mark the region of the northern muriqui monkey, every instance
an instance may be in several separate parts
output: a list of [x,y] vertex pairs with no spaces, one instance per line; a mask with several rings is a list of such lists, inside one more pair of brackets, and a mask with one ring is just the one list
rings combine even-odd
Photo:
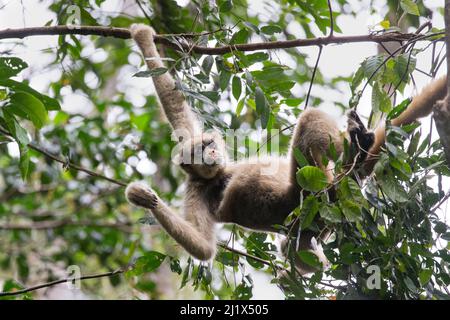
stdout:
[[[327,156],[331,141],[339,155],[343,153],[344,138],[359,148],[358,161],[363,162],[368,154],[371,159],[378,154],[385,139],[384,128],[379,127],[374,134],[366,130],[355,111],[348,114],[348,131],[342,134],[333,119],[325,113],[315,109],[310,109],[302,112],[298,120],[291,141],[288,156],[270,156],[251,163],[247,161],[235,162],[227,160],[224,140],[218,132],[201,132],[198,120],[186,101],[182,92],[176,88],[174,78],[167,72],[152,78],[164,112],[174,130],[186,130],[191,134],[191,138],[182,140],[181,162],[180,166],[188,174],[182,216],[176,213],[147,185],[137,182],[131,183],[126,190],[126,197],[132,204],[149,209],[161,225],[184,249],[197,259],[208,260],[214,257],[216,249],[215,223],[234,223],[250,229],[266,231],[278,231],[273,225],[282,225],[287,217],[300,203],[300,196],[301,189],[296,180],[298,166],[293,150],[298,147],[310,163],[317,165],[326,173],[329,182],[333,181],[333,173],[322,165],[322,158]],[[393,120],[392,124],[398,126],[409,123],[430,113],[435,100],[444,98],[446,92],[445,79],[439,79],[423,91],[399,117]],[[164,67],[153,40],[154,34],[152,27],[136,24],[130,27],[132,37],[138,45],[144,56],[148,68],[152,69]],[[299,247],[303,249],[311,249],[311,241],[318,235],[306,230],[302,233]],[[261,174],[261,170],[276,163],[276,169],[272,174]],[[198,152],[204,160],[201,164],[190,161]],[[309,269],[300,267],[301,272],[306,273]]]

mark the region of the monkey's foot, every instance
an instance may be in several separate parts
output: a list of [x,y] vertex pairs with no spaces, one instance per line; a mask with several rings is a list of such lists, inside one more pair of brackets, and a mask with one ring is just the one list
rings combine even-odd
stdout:
[[132,38],[136,40],[137,43],[144,43],[148,41],[149,41],[153,42],[153,38],[156,33],[155,32],[153,28],[147,25],[143,24],[132,24],[130,27],[130,31]]
[[149,209],[155,209],[158,204],[158,198],[152,189],[145,184],[140,182],[131,182],[127,187],[125,193],[127,199],[131,204]]

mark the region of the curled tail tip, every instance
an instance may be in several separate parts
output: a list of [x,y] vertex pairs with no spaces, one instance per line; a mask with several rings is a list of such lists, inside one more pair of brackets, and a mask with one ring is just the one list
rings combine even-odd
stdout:
[[149,209],[152,209],[156,207],[158,201],[156,196],[152,189],[143,182],[132,182],[126,187],[125,194],[127,199],[131,204]]

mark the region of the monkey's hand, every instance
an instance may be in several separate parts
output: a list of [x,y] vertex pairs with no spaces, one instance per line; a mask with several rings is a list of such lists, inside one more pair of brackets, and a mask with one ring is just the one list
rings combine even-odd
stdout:
[[368,150],[371,148],[374,143],[375,139],[374,133],[368,130],[360,119],[356,111],[352,110],[347,114],[348,118],[348,132],[350,136],[351,143],[354,147],[353,150],[360,153],[360,154],[356,162],[360,163],[366,159]]
[[140,182],[131,182],[127,187],[125,193],[127,199],[131,204],[149,209],[155,209],[158,204],[158,198],[154,191],[149,187],[145,184]]

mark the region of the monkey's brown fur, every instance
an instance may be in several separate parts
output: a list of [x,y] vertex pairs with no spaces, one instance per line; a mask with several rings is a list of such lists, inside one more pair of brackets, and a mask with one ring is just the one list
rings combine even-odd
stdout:
[[[187,129],[193,137],[183,142],[180,165],[188,175],[182,215],[178,215],[161,200],[152,189],[141,183],[131,183],[126,190],[126,197],[131,203],[149,209],[168,233],[193,256],[202,260],[208,260],[215,256],[216,244],[214,229],[214,223],[234,223],[252,229],[268,231],[276,231],[273,225],[282,225],[285,219],[299,204],[300,188],[296,180],[297,164],[292,151],[298,147],[311,163],[319,166],[325,171],[330,182],[333,180],[332,172],[322,166],[322,157],[327,154],[332,141],[338,154],[343,152],[343,138],[356,137],[367,138],[366,154],[373,142],[373,134],[367,132],[355,112],[349,115],[349,133],[342,134],[331,117],[320,111],[312,109],[302,112],[294,131],[288,156],[272,156],[252,161],[228,162],[223,139],[217,132],[203,133],[198,130],[198,122],[169,73],[153,78],[161,104],[168,119],[174,129]],[[438,81],[415,99],[409,109],[396,120],[395,125],[406,123],[429,113],[434,101],[442,97],[442,81]],[[150,69],[163,67],[153,41],[154,29],[144,25],[133,25],[130,30],[132,37],[140,47]],[[316,234],[305,232],[300,241],[300,248],[305,249],[311,248],[311,240]],[[370,149],[373,154],[377,153],[384,140],[384,130],[378,129],[375,145]],[[194,164],[189,162],[199,149],[206,163]],[[277,169],[269,174],[262,174],[262,170],[272,167]],[[300,264],[300,271],[305,273],[311,270]]]
[[[439,100],[444,99],[447,93],[447,82],[446,75],[434,81],[423,89],[421,93],[414,98],[407,109],[396,118],[391,121],[392,126],[399,126],[409,124],[418,119],[429,115],[432,111],[434,104]],[[381,124],[375,131],[375,141],[373,145],[369,150],[367,158],[364,164],[364,174],[367,175],[371,173],[377,160],[377,157],[381,150],[381,148],[385,141],[385,126]]]

